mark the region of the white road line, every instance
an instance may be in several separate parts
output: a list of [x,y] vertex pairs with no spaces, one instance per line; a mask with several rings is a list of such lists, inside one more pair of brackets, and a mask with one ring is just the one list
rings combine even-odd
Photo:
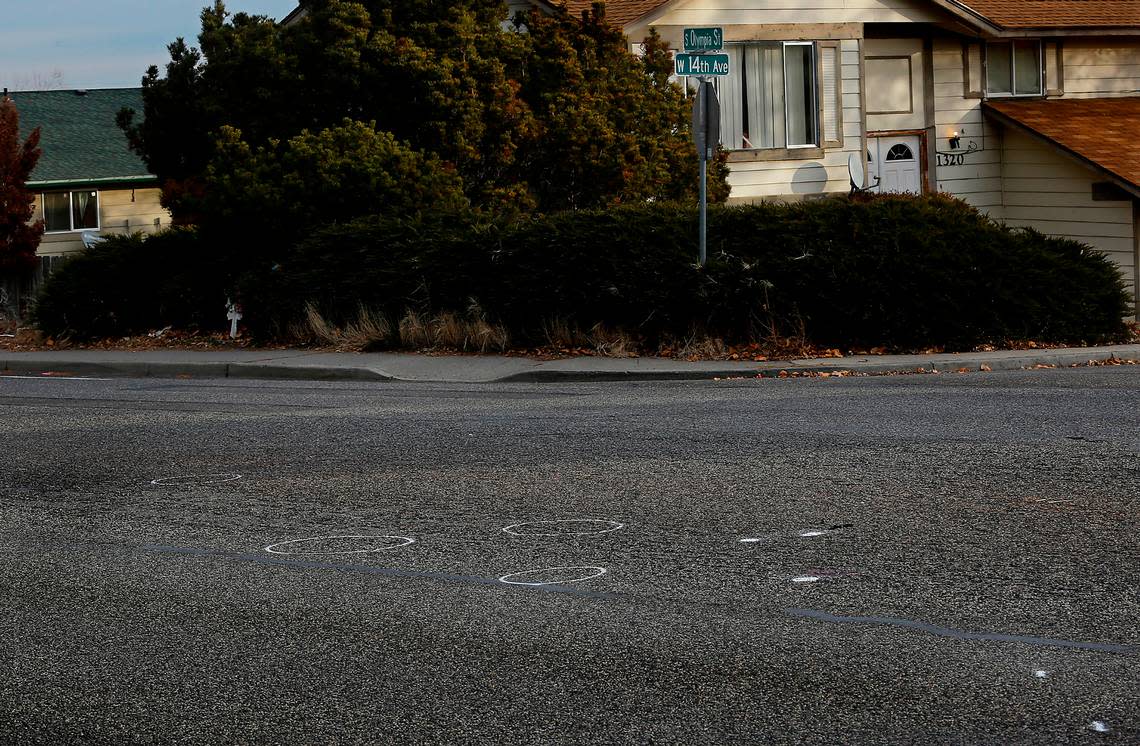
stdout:
[[0,373],[0,379],[42,380],[75,381],[109,381],[114,379],[106,378],[84,377],[42,375],[38,376],[20,375],[13,375]]

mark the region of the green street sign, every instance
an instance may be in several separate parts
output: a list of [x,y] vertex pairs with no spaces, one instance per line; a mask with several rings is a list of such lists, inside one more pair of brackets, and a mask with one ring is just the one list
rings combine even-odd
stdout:
[[680,76],[724,76],[729,74],[729,56],[725,54],[676,54],[675,59],[675,75]]
[[723,31],[721,27],[700,27],[696,28],[685,28],[683,32],[684,52],[707,51],[720,51],[723,47]]

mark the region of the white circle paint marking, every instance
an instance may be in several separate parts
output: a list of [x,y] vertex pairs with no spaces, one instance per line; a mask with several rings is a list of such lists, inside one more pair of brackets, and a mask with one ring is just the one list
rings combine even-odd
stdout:
[[[265,551],[276,554],[289,555],[334,555],[378,552],[402,547],[415,543],[415,539],[409,537],[390,535],[330,535],[283,541],[265,547]],[[332,551],[313,549],[315,542],[336,542],[350,539],[350,543],[362,544],[367,543],[367,547],[356,549],[337,549]]]
[[[579,582],[599,577],[607,572],[606,568],[594,566],[572,566],[568,567],[555,567],[521,571],[503,575],[498,580],[503,583],[515,585],[534,586],[560,585]],[[549,578],[551,574],[556,574],[564,571],[569,576],[552,580],[540,578]],[[524,578],[538,578],[530,581]]]
[[1049,676],[1049,672],[1045,670],[1035,670],[1033,675],[1037,678],[1045,678]]
[[1098,720],[1092,722],[1089,727],[1096,732],[1105,733],[1109,731],[1109,726],[1103,721]]
[[799,576],[791,579],[791,582],[796,583],[813,583],[822,579],[818,576]]
[[825,535],[826,531],[813,529],[800,532],[798,535],[801,538],[810,538]]
[[206,484],[215,484],[235,481],[242,479],[242,475],[229,473],[215,473],[213,474],[189,475],[165,477],[152,480],[150,484],[161,486],[184,486]]
[[[523,522],[504,527],[502,531],[514,536],[567,536],[598,535],[607,533],[624,528],[625,524],[611,520],[593,519],[555,519]],[[564,526],[564,530],[560,530],[559,526]],[[528,530],[529,526],[537,530]]]

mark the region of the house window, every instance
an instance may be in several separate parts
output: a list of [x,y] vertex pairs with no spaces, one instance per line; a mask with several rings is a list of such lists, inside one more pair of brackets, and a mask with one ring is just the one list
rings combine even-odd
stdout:
[[77,191],[71,192],[47,193],[40,195],[46,232],[63,232],[83,230],[98,230],[99,224],[98,192],[94,191]]
[[992,97],[1042,95],[1042,59],[1040,42],[1032,40],[1019,40],[1011,42],[992,42],[986,44],[986,94]]
[[718,92],[721,103],[721,140],[727,149],[786,149],[819,146],[819,100],[817,90],[815,45],[810,42],[786,42],[726,45],[725,52],[730,56],[730,75],[717,79]]
[[896,144],[890,148],[885,158],[887,162],[898,161],[907,161],[914,160],[913,152],[906,144]]

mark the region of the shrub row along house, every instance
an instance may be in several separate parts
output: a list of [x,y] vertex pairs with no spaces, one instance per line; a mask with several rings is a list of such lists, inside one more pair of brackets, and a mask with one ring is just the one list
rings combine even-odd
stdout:
[[[863,188],[877,192],[947,193],[963,199],[999,220],[1082,241],[1104,252],[1116,263],[1134,293],[1140,279],[1140,0],[610,0],[604,12],[630,39],[634,53],[651,27],[680,49],[684,27],[722,26],[731,73],[716,80],[722,109],[720,138],[729,160],[730,202],[812,198],[849,191],[849,157],[865,159]],[[143,110],[138,89],[87,92],[30,92],[13,94],[27,128],[42,126],[44,155],[34,177],[48,231],[40,252],[50,256],[79,247],[83,231],[149,231],[166,223],[154,178],[128,149],[113,117],[122,106]],[[511,10],[530,2],[541,12],[586,13],[591,0],[572,0],[556,7],[545,0],[510,0]],[[283,21],[288,24],[304,15],[299,8]]]
[[[1006,223],[1080,240],[1106,253],[1119,267],[1133,293],[1140,284],[1140,40],[1140,0],[608,0],[606,14],[636,44],[653,26],[678,50],[686,27],[722,26],[732,72],[716,81],[722,108],[720,140],[729,153],[731,201],[806,198],[849,190],[848,158],[852,153],[866,156],[865,187],[875,192],[943,192],[960,197]],[[570,0],[566,10],[577,15],[591,8],[590,0]]]
[[27,186],[37,192],[36,218],[45,220],[45,234],[38,250],[44,265],[50,266],[54,259],[83,248],[84,240],[101,235],[138,232],[151,233],[169,226],[170,216],[159,202],[159,181],[130,149],[122,131],[116,126],[116,115],[123,106],[142,110],[141,88],[120,89],[31,91],[8,93],[20,112],[22,133],[28,133],[38,127],[41,131],[42,155]]

